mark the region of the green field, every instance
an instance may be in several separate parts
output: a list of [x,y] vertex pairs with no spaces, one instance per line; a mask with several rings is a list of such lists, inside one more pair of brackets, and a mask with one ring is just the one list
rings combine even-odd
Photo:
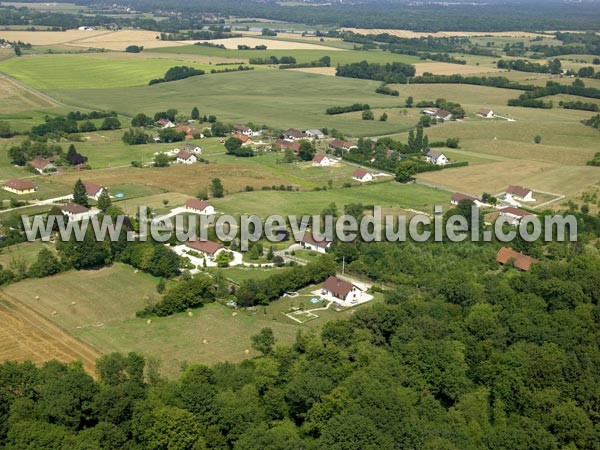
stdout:
[[407,125],[392,122],[364,121],[357,117],[349,118],[344,115],[329,116],[324,113],[328,107],[356,103],[368,103],[373,107],[400,107],[404,102],[396,97],[374,94],[380,82],[326,76],[274,69],[270,70],[201,76],[179,81],[151,86],[114,89],[59,89],[47,91],[53,96],[68,104],[98,109],[115,110],[129,116],[141,111],[149,114],[173,107],[186,112],[198,104],[202,113],[215,114],[220,120],[233,123],[246,123],[250,121],[285,129],[291,127],[307,129],[327,127],[336,128],[350,135],[377,135],[402,131]]
[[[330,56],[332,66],[367,60],[371,62],[384,63],[397,61],[398,62],[413,63],[420,62],[419,58],[408,55],[393,54],[388,52],[376,51],[360,51],[356,50],[340,51],[327,49],[327,45],[323,45],[323,50],[299,50],[295,49],[285,50],[242,50],[226,49],[197,45],[192,45],[188,46],[184,46],[148,49],[146,52],[194,55],[202,55],[235,59],[266,58],[271,56],[275,56],[279,58],[283,56],[294,56],[299,64],[318,60],[324,56]],[[307,43],[314,43],[311,41],[301,41]],[[319,44],[317,41],[313,44]]]
[[185,65],[208,71],[214,67],[205,64],[200,64],[193,62],[158,58],[154,59],[139,58],[112,59],[103,57],[74,55],[46,55],[44,56],[30,56],[19,58],[13,58],[0,63],[0,72],[5,73],[34,88],[42,90],[61,89],[86,89],[111,88],[147,85],[151,79],[162,77],[170,67]]
[[32,242],[25,242],[0,249],[0,265],[8,269],[13,260],[20,260],[24,261],[28,268],[30,266],[37,260],[37,256],[41,249],[45,247],[51,250],[54,250],[54,245],[43,243],[40,241],[36,241]]
[[437,204],[445,204],[449,201],[451,193],[413,184],[404,185],[393,182],[385,182],[348,188],[323,191],[297,192],[265,191],[258,191],[238,194],[220,199],[214,199],[213,203],[219,211],[230,214],[257,214],[263,217],[273,214],[318,214],[331,203],[335,202],[340,210],[345,205],[351,203],[362,203],[366,205],[377,205],[383,208],[396,208],[400,207],[411,208],[431,212],[433,206]]

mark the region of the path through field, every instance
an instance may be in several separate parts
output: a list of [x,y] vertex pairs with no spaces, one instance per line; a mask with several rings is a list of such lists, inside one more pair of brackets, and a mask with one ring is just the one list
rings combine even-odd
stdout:
[[0,362],[7,360],[23,361],[29,360],[36,364],[40,364],[46,361],[54,359],[64,362],[70,362],[76,360],[82,361],[84,367],[90,374],[94,373],[94,362],[100,355],[96,350],[76,339],[17,300],[0,291]]

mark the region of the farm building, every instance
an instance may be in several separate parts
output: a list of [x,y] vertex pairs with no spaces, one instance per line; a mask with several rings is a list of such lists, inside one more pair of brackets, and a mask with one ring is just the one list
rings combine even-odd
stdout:
[[532,202],[536,200],[533,197],[533,190],[520,186],[514,185],[510,185],[506,191],[506,195],[507,199],[512,200],[516,200],[528,202]]
[[430,117],[437,119],[444,120],[444,121],[452,119],[452,115],[453,114],[448,111],[442,109],[436,108],[426,108],[421,111],[421,113]]
[[186,201],[184,208],[187,212],[204,215],[210,215],[215,214],[215,208],[207,202],[202,200],[192,198]]
[[39,156],[35,156],[28,164],[35,169],[38,173],[43,174],[56,169],[56,166],[48,159]]
[[324,239],[320,239],[315,237],[312,232],[306,231],[303,237],[300,242],[300,243],[304,248],[315,251],[321,253],[326,253],[331,246],[331,242]]
[[502,247],[498,252],[496,256],[496,261],[502,265],[506,265],[510,261],[512,261],[515,268],[524,271],[528,271],[532,264],[539,262],[538,260],[529,256],[525,255],[510,248]]
[[521,209],[514,207],[511,206],[500,209],[500,216],[505,218],[510,225],[518,225],[522,219],[528,216],[533,216],[534,214],[528,212]]
[[446,157],[444,153],[432,150],[428,150],[427,154],[426,152],[427,161],[432,164],[440,166],[443,166],[449,163],[449,161],[447,157]]
[[352,283],[340,279],[334,276],[331,276],[323,283],[322,288],[323,294],[339,300],[345,303],[355,303],[359,301],[362,291],[359,287]]
[[373,178],[372,174],[366,171],[365,169],[359,168],[360,169],[356,169],[353,173],[353,179],[357,181],[364,182],[368,182],[373,180]]
[[495,117],[494,111],[491,109],[487,108],[483,108],[479,110],[477,114],[478,115],[485,118],[491,118]]
[[180,164],[194,164],[198,161],[196,155],[185,150],[180,150],[177,155],[176,158],[176,162]]
[[300,130],[294,129],[288,129],[282,133],[282,136],[284,140],[291,141],[306,139],[307,136],[302,132]]
[[7,191],[20,195],[33,193],[37,190],[37,186],[32,182],[26,180],[14,179],[10,179],[4,183],[3,188]]
[[325,137],[324,133],[321,130],[317,129],[310,129],[304,131],[304,134],[308,137],[312,139],[324,139]]
[[102,186],[92,182],[83,182],[84,186],[86,190],[86,195],[90,198],[95,199],[93,200],[98,200],[104,189]]
[[276,141],[274,145],[277,150],[281,151],[286,150],[290,150],[296,153],[298,152],[300,148],[300,144],[297,142],[292,142],[280,139]]
[[357,149],[358,147],[356,144],[338,139],[335,139],[328,143],[328,148],[335,150],[348,151],[352,149]]
[[186,134],[185,139],[188,140],[194,139],[194,135],[196,131],[192,128],[186,125],[181,124],[183,125],[180,125],[176,128],[177,132]]
[[332,165],[334,161],[328,156],[327,155],[322,153],[317,153],[312,160],[313,166],[321,167],[325,167],[330,166]]

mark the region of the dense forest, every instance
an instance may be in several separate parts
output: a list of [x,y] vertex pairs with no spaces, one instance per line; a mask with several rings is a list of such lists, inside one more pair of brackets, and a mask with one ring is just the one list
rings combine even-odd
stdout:
[[[159,20],[143,17],[131,19],[126,16],[110,15],[114,2],[99,2],[95,0],[77,0],[77,4],[106,8],[105,23],[123,23],[133,21],[147,29],[169,32],[197,28],[197,18],[206,13],[216,13],[224,16],[255,17],[314,25],[371,28],[409,29],[417,31],[476,31],[551,30],[597,30],[600,22],[600,10],[594,2],[574,4],[557,1],[545,1],[542,8],[536,0],[525,3],[508,2],[466,3],[438,4],[393,2],[383,0],[349,3],[336,3],[325,6],[302,5],[244,0],[183,0],[169,5],[168,10],[180,13],[178,18],[165,13],[165,3],[157,0],[130,0],[126,5],[138,11],[160,13],[165,19]],[[12,13],[0,14],[0,23],[22,25],[37,24],[72,28],[84,19],[90,24],[98,24],[100,16],[93,17],[81,15],[76,16],[42,12],[32,13],[30,19],[15,9]],[[185,26],[176,24],[185,21]]]
[[318,333],[300,333],[292,347],[278,346],[268,328],[253,338],[253,345],[263,356],[237,364],[224,363],[211,367],[195,364],[184,366],[179,379],[169,380],[160,377],[158,362],[136,354],[103,356],[96,365],[96,381],[77,364],[65,365],[52,361],[39,369],[28,363],[7,362],[0,366],[0,446],[9,449],[337,449],[341,450],[432,449],[480,450],[485,449],[596,449],[599,441],[600,399],[599,305],[600,259],[582,244],[518,247],[546,260],[525,273],[512,268],[498,269],[493,246],[470,244],[362,244],[339,246],[337,256],[344,254],[352,269],[398,286],[386,291],[386,302],[357,311],[351,319],[330,322]]

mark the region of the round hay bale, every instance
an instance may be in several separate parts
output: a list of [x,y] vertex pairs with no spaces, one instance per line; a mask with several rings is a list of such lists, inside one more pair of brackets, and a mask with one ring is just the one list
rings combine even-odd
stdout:
[[134,272],[136,274],[140,271],[137,269],[135,269]]
[[243,352],[247,355],[250,354],[250,350],[247,349]]
[[72,302],[71,303],[72,306],[76,305],[76,302],[74,301]]
[[208,344],[208,340],[206,339],[204,339],[203,342],[203,344]]
[[233,317],[237,316],[238,313],[234,311],[233,313],[232,311],[232,315]]
[[50,313],[54,316],[57,315],[57,311],[52,311],[52,313]]
[[40,296],[35,296],[35,300],[39,300],[40,298]]
[[151,318],[150,320],[149,318],[146,323],[149,324],[153,323],[152,322]]
[[189,311],[191,312],[188,312],[188,316],[191,317],[193,316],[193,312]]

